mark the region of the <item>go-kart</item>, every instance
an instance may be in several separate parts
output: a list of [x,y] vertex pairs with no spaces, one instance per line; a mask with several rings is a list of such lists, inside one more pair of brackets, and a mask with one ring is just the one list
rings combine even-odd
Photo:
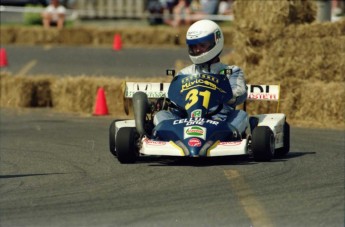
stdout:
[[[132,99],[134,119],[128,120],[115,120],[111,123],[109,131],[109,143],[111,153],[116,156],[120,163],[135,163],[140,156],[168,156],[207,157],[241,155],[251,156],[256,161],[270,161],[273,157],[286,155],[289,151],[290,141],[290,127],[286,120],[285,114],[277,113],[253,115],[248,118],[246,131],[241,134],[232,126],[221,120],[215,120],[211,118],[218,113],[224,104],[232,98],[232,91],[226,75],[231,73],[231,69],[224,74],[175,75],[174,70],[167,70],[167,75],[174,75],[171,83],[126,82],[126,87],[124,96],[126,100]],[[269,100],[279,101],[279,85],[247,85],[248,93],[248,100]],[[156,113],[162,109],[166,110],[175,111],[180,114],[181,118],[174,120],[165,120],[154,127],[153,118]],[[128,114],[128,105],[124,109]]]

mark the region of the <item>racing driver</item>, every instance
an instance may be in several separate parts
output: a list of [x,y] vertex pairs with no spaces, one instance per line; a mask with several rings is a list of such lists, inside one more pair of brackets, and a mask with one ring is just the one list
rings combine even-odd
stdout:
[[[221,28],[213,21],[204,19],[196,22],[189,27],[186,36],[186,40],[188,47],[189,56],[193,64],[181,70],[177,75],[182,74],[195,74],[204,73],[223,74],[229,79],[233,94],[233,98],[226,104],[224,104],[222,109],[215,115],[211,117],[214,120],[226,121],[237,129],[240,135],[242,135],[246,128],[248,115],[245,111],[235,109],[236,106],[243,103],[247,97],[246,85],[243,71],[237,66],[231,66],[221,63],[219,58],[224,46],[224,37]],[[177,111],[161,110],[154,115],[154,125],[157,125],[164,120],[177,119],[181,118]],[[231,69],[231,74],[227,75],[224,73],[226,69]]]

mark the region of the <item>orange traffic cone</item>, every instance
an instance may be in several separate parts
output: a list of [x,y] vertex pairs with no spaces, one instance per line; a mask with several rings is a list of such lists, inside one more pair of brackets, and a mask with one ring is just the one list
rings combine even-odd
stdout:
[[7,56],[5,48],[1,48],[0,51],[0,67],[4,67],[8,66],[8,63]]
[[122,49],[122,43],[121,36],[119,34],[115,34],[114,36],[113,45],[113,50],[118,51]]
[[99,88],[97,92],[97,98],[96,100],[95,107],[93,115],[108,115],[108,109],[106,101],[105,93],[103,88]]

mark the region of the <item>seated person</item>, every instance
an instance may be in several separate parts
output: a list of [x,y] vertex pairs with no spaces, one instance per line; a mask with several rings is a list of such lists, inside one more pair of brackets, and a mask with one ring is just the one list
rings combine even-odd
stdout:
[[232,14],[232,0],[222,0],[219,2],[218,13],[218,14],[223,15],[227,15]]
[[211,18],[208,16],[216,15],[218,14],[219,2],[219,0],[199,0],[198,3],[198,10],[197,10],[194,12],[193,19],[197,21],[199,20]]
[[190,4],[191,6],[191,0],[178,0],[177,2],[176,0],[172,10],[173,19],[170,21],[166,21],[167,24],[169,24],[174,27],[177,27],[184,23],[184,24],[189,25],[190,25],[191,21],[190,19],[191,11]]
[[200,0],[201,7],[202,9],[202,13],[210,15],[214,15],[218,13],[219,0]]
[[51,0],[50,4],[46,7],[42,14],[42,21],[44,28],[49,28],[52,26],[56,26],[60,29],[63,28],[65,20],[66,8],[58,2],[60,1],[58,0]]

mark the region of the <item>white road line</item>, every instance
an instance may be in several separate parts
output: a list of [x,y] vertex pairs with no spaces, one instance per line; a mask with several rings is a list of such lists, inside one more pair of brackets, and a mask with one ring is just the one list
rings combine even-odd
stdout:
[[239,200],[245,212],[252,222],[252,226],[257,226],[274,227],[266,212],[264,208],[256,198],[253,192],[245,181],[243,177],[241,176],[237,170],[224,170],[224,174],[231,183],[231,185]]
[[15,75],[20,76],[26,75],[37,63],[37,60],[33,60],[29,62],[21,68],[19,72]]

